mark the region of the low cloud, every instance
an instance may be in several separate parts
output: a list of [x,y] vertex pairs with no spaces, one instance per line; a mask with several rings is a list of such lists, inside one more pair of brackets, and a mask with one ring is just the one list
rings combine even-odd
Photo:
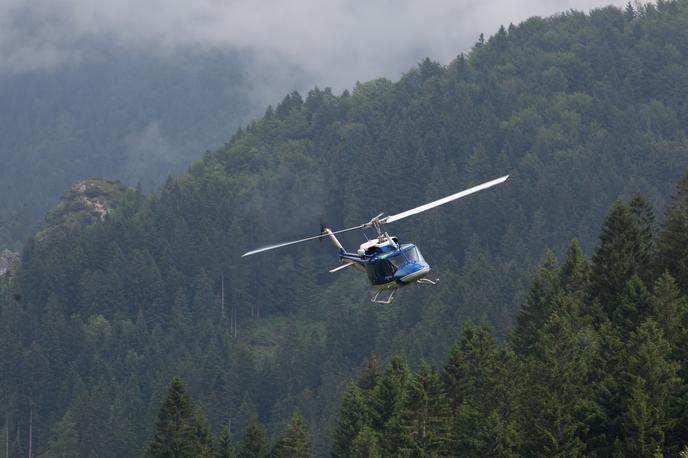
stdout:
[[[85,50],[94,43],[103,42],[134,50],[165,55],[182,48],[219,49],[233,48],[252,56],[257,71],[274,72],[284,62],[290,63],[309,85],[329,86],[339,90],[350,86],[355,82],[383,76],[394,79],[426,55],[445,64],[458,54],[469,50],[481,32],[489,37],[502,24],[517,23],[533,15],[544,16],[571,9],[587,10],[609,4],[600,0],[509,1],[503,0],[474,1],[458,0],[373,0],[368,2],[303,0],[288,1],[266,0],[259,2],[248,0],[154,0],[112,0],[108,1],[78,0],[2,0],[0,7],[0,72],[7,74],[46,69],[83,58]],[[625,1],[613,0],[619,7]]]

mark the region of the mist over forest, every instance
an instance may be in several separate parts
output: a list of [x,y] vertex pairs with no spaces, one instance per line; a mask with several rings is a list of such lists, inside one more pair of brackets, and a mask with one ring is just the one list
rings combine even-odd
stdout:
[[[0,456],[161,457],[614,456],[673,457],[688,453],[688,135],[688,1],[682,0],[571,10],[566,4],[551,12],[486,3],[482,11],[467,4],[403,5],[389,28],[372,26],[391,9],[385,2],[371,4],[369,17],[341,2],[328,9],[304,1],[290,11],[269,3],[263,12],[239,1],[224,7],[210,0],[191,8],[180,2],[158,5],[160,16],[133,15],[126,0],[100,9],[75,0],[61,0],[42,10],[16,2],[1,7],[0,49],[8,50],[0,78],[4,135],[0,139],[0,246],[13,248],[21,257],[3,257],[0,292]],[[440,284],[404,286],[390,305],[373,304],[368,278],[352,269],[329,273],[337,264],[336,251],[329,242],[287,247],[242,259],[241,254],[260,245],[318,234],[321,222],[336,229],[362,224],[380,212],[393,214],[506,174],[511,178],[501,185],[388,226],[390,233],[419,247]],[[354,231],[340,239],[352,251],[366,238]],[[295,32],[310,9],[314,26]],[[275,26],[270,38],[255,21]]]

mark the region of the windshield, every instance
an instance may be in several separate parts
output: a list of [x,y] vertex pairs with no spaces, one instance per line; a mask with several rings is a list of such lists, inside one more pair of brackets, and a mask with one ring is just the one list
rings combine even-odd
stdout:
[[413,245],[404,249],[404,254],[405,254],[408,261],[413,262],[425,263],[425,261],[422,255],[415,245]]
[[422,258],[420,254],[415,246],[412,246],[404,251],[405,254],[409,261],[416,262],[420,261]]
[[387,259],[397,268],[398,268],[406,262],[407,262],[406,257],[405,259],[404,255],[400,252],[392,256]]

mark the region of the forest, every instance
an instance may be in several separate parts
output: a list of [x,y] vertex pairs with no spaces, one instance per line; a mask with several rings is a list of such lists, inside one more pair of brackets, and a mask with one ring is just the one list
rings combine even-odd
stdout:
[[[414,373],[402,353],[380,365],[373,354],[357,380],[349,385],[341,402],[331,448],[331,457],[439,457],[446,456],[499,457],[536,456],[651,457],[688,456],[688,238],[688,174],[679,183],[661,231],[657,227],[651,206],[638,194],[629,202],[617,200],[608,212],[591,260],[582,253],[580,245],[574,238],[561,265],[550,251],[531,280],[526,300],[517,315],[516,325],[505,341],[498,342],[488,324],[467,325],[439,369],[423,361]],[[175,378],[157,417],[155,437],[146,451],[146,457],[182,456],[233,457],[313,457],[311,437],[298,411],[271,447],[261,425],[253,419],[238,443],[232,443],[228,426],[214,443],[203,410],[194,409],[182,382]]]
[[[159,192],[147,194],[136,188],[123,192],[116,211],[96,224],[56,226],[25,242],[20,272],[2,279],[0,289],[0,426],[10,455],[49,457],[167,456],[164,447],[174,445],[182,456],[369,456],[675,456],[688,444],[686,413],[688,230],[688,0],[568,13],[503,27],[489,38],[480,37],[471,52],[443,66],[427,58],[394,82],[383,79],[360,83],[339,95],[316,87],[303,96],[295,91],[178,176],[171,176]],[[403,241],[415,241],[441,281],[437,287],[405,287],[391,306],[371,305],[366,280],[354,272],[327,273],[337,260],[332,246],[316,243],[241,260],[240,253],[267,243],[316,234],[321,220],[331,227],[356,226],[382,211],[391,214],[510,172],[508,183],[389,228]],[[365,240],[357,234],[341,238],[346,247]]]
[[127,53],[104,43],[91,43],[82,59],[59,68],[27,74],[0,74],[0,127],[0,196],[0,248],[19,250],[23,241],[39,228],[42,218],[63,192],[76,180],[100,177],[119,180],[134,188],[139,182],[146,192],[158,188],[171,172],[180,173],[207,150],[221,144],[228,138],[228,129],[234,129],[264,108],[256,111],[255,100],[249,98],[244,87],[247,83],[242,57],[229,52],[184,53],[168,58]]

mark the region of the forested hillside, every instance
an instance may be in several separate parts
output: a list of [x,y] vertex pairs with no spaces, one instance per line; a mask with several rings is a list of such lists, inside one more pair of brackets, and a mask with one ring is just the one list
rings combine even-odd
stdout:
[[629,203],[617,200],[608,213],[592,258],[587,259],[574,239],[561,265],[550,252],[534,276],[525,303],[520,309],[515,329],[506,343],[498,343],[488,326],[467,326],[440,368],[435,369],[424,363],[413,374],[406,359],[399,355],[380,367],[373,361],[357,382],[348,388],[342,403],[332,449],[332,457],[367,456],[457,456],[492,457],[539,456],[649,457],[688,457],[688,280],[685,262],[688,258],[688,175],[680,183],[663,228],[658,234],[652,211],[639,196]]
[[[215,433],[230,422],[234,441],[258,418],[273,442],[298,409],[312,435],[314,453],[325,456],[337,439],[336,426],[342,394],[375,354],[382,368],[401,352],[418,376],[437,377],[427,364],[443,364],[467,323],[488,323],[498,342],[506,337],[521,304],[525,304],[512,350],[527,364],[546,366],[547,335],[538,331],[559,326],[587,346],[616,335],[602,333],[605,317],[613,317],[618,293],[634,275],[625,270],[608,285],[595,270],[577,292],[600,301],[572,300],[565,319],[586,325],[553,322],[555,306],[532,292],[541,276],[554,275],[542,267],[529,294],[527,285],[549,247],[562,261],[572,238],[579,238],[583,253],[596,253],[591,265],[600,267],[598,235],[608,209],[620,196],[634,205],[616,204],[626,219],[640,211],[651,233],[649,208],[663,216],[675,184],[688,170],[688,19],[688,0],[620,10],[613,8],[541,18],[503,29],[444,67],[426,59],[396,82],[377,80],[359,84],[341,95],[315,88],[305,96],[293,93],[178,177],[170,178],[160,192],[147,196],[132,189],[103,224],[50,231],[50,237],[30,240],[24,249],[22,271],[4,286],[0,319],[0,393],[12,454],[26,453],[30,414],[34,449],[48,458],[66,447],[82,456],[140,456],[154,436],[154,421],[174,376],[181,377]],[[317,233],[320,218],[333,228],[361,224],[383,210],[391,214],[507,173],[513,177],[504,185],[389,227],[402,241],[416,241],[441,282],[438,286],[402,289],[392,306],[370,304],[366,280],[355,272],[327,273],[335,264],[334,249],[326,243],[285,249],[242,260],[240,254],[257,245]],[[634,352],[644,339],[668,339],[661,316],[648,310],[629,315],[621,337],[609,342]],[[634,294],[657,295],[655,283],[667,267],[685,295],[685,253],[681,252],[651,269],[638,271]],[[608,375],[619,383],[618,366],[611,362],[579,377]],[[522,454],[529,434],[521,429],[512,450]],[[660,342],[669,375],[681,376]],[[622,424],[600,448],[627,433]],[[496,353],[514,359],[513,351],[494,343]],[[368,438],[377,440],[382,422],[369,427]],[[341,238],[349,246],[361,243],[361,234]],[[473,333],[490,341],[487,331],[472,327]],[[510,422],[512,417],[496,417],[495,422]]]
[[[331,450],[333,458],[407,456],[411,457],[626,456],[654,458],[688,456],[688,270],[688,174],[679,184],[663,228],[658,231],[652,210],[639,195],[628,203],[620,199],[610,208],[591,260],[584,255],[577,240],[572,241],[561,265],[549,252],[531,281],[527,299],[518,314],[516,327],[505,342],[498,343],[488,325],[468,325],[439,369],[422,362],[414,373],[403,353],[380,365],[374,356],[356,382],[350,385],[342,398]],[[182,383],[175,378],[157,419],[155,437],[145,456],[160,457],[175,444],[179,450],[195,450],[187,456],[236,456],[265,456],[272,444],[272,457],[313,457],[309,432],[297,412],[276,442],[269,443],[260,424],[253,422],[238,440],[230,440],[227,428],[214,441],[202,409],[194,410]]]
[[0,75],[0,226],[0,248],[17,248],[38,226],[47,210],[56,203],[60,194],[76,180],[90,178],[119,179],[132,186],[140,182],[145,190],[158,188],[171,172],[179,173],[206,151],[225,142],[233,130],[256,114],[253,100],[248,97],[244,58],[233,53],[209,52],[181,52],[167,57],[156,57],[146,53],[129,53],[95,42],[80,60],[54,69],[29,73]]

